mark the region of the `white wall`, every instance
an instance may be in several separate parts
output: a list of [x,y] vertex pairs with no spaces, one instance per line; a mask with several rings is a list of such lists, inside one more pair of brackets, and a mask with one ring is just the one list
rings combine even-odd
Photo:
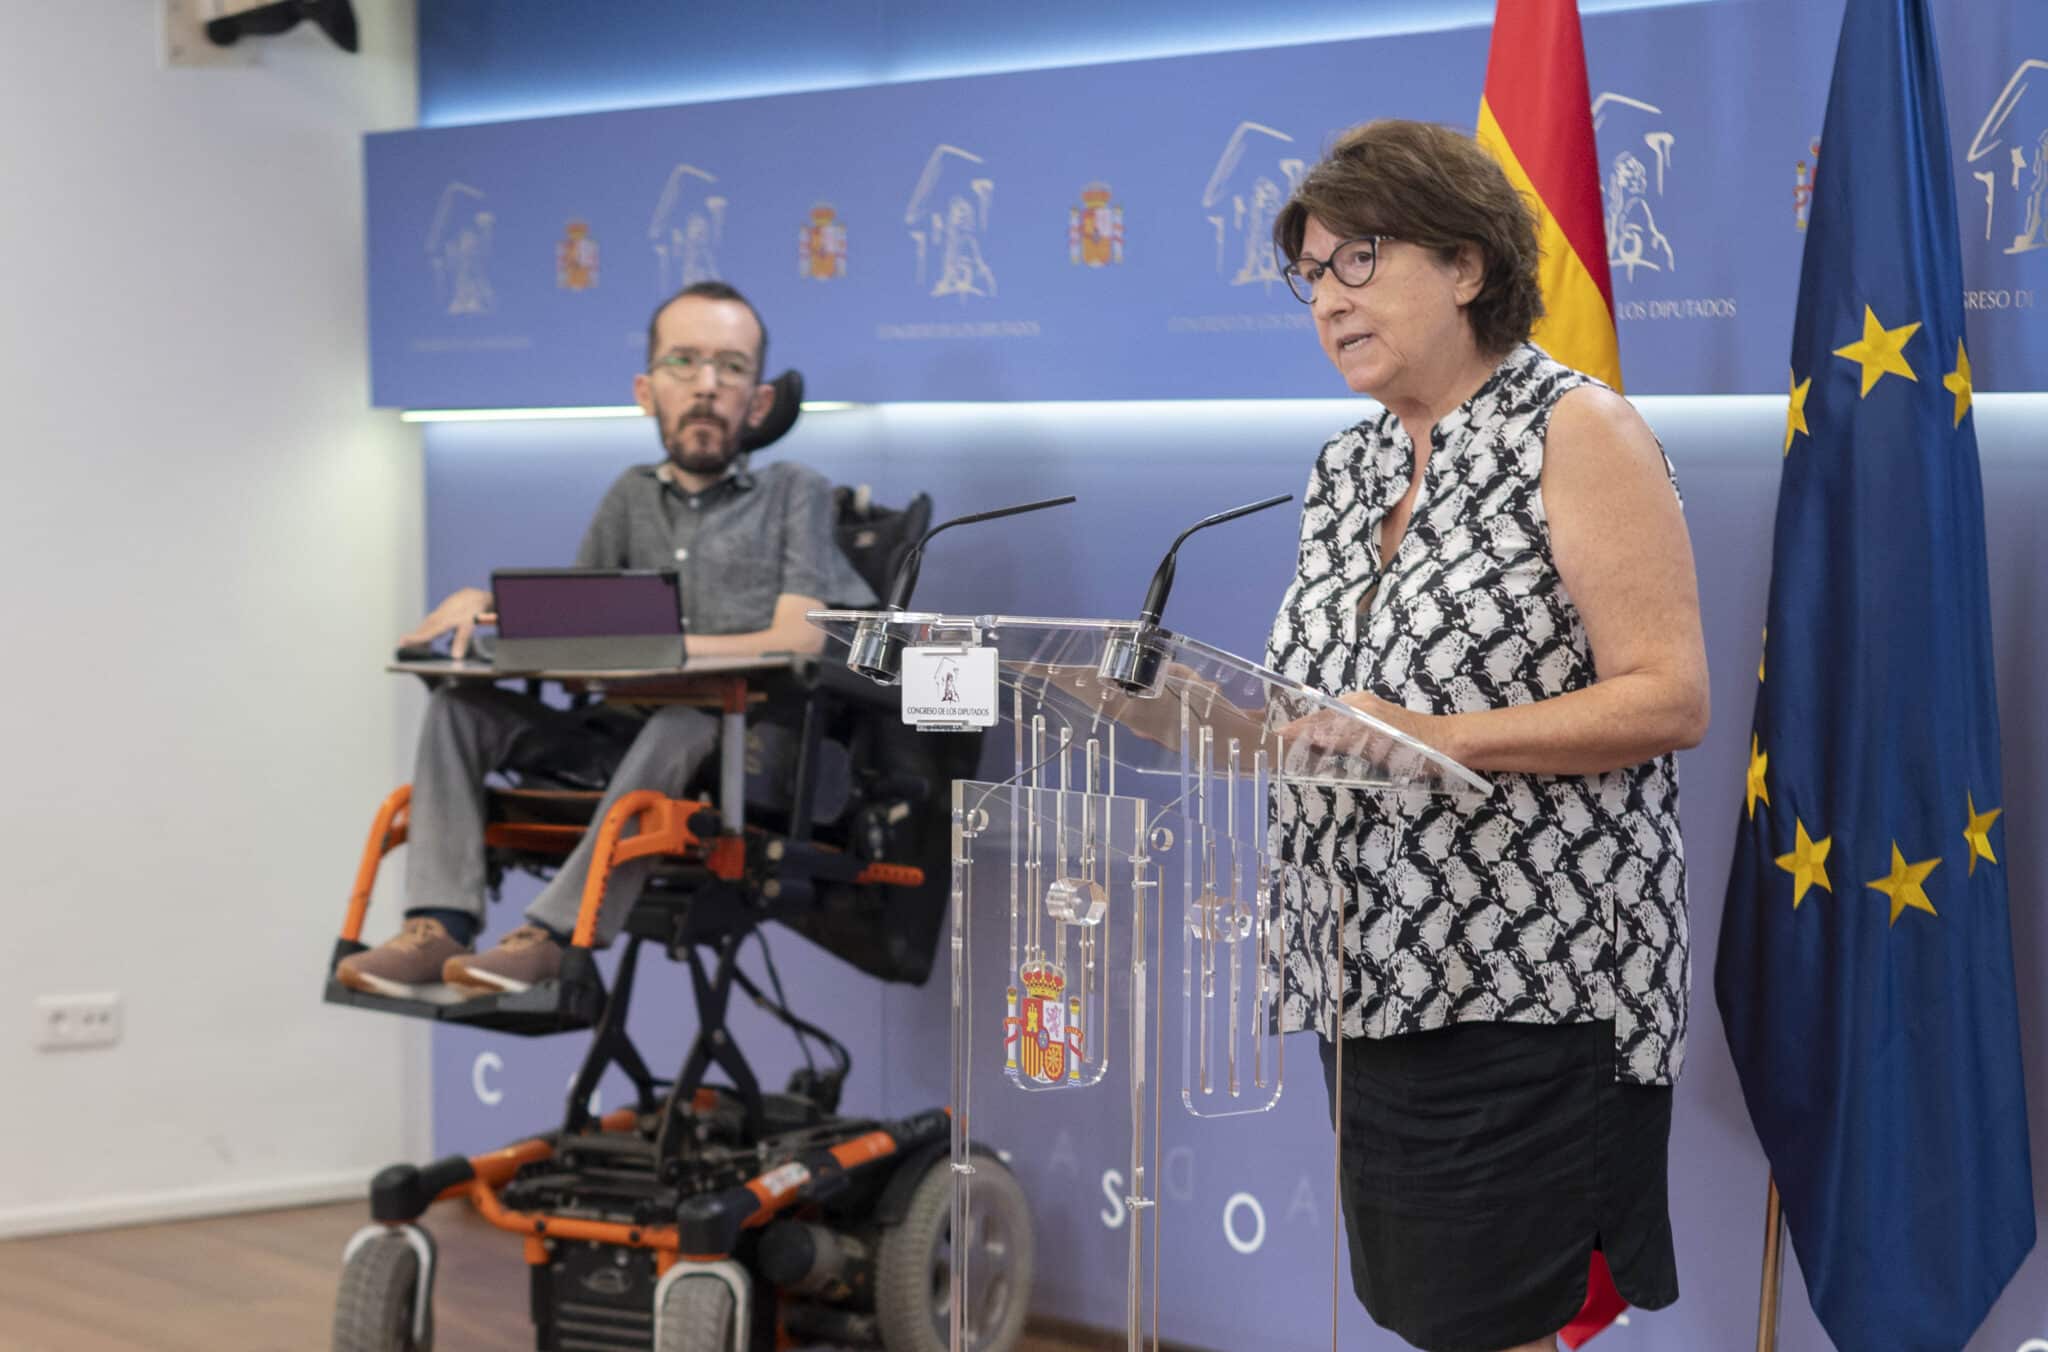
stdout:
[[[420,600],[421,474],[413,430],[368,407],[360,135],[414,123],[416,68],[413,0],[357,0],[365,50],[346,56],[310,27],[260,42],[260,64],[244,69],[160,69],[159,0],[8,4],[0,54],[0,258],[6,259],[0,314],[0,1046],[0,1235],[349,1194],[374,1169],[425,1145],[422,1030],[320,1003],[321,976],[373,804],[401,777],[414,697],[376,665]],[[35,997],[105,990],[125,998],[126,1038],[112,1050],[51,1054],[30,1049]]]

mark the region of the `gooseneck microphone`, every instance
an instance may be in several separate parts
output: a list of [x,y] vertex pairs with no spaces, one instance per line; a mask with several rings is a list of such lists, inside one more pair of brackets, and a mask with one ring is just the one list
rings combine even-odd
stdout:
[[1292,494],[1284,494],[1269,499],[1229,509],[1200,520],[1183,531],[1173,542],[1154,574],[1139,614],[1140,625],[1148,628],[1157,626],[1164,611],[1175,574],[1177,550],[1195,532],[1291,501]]
[[[955,517],[929,529],[903,557],[893,577],[883,609],[899,613],[906,610],[918,579],[924,548],[938,534],[953,527],[983,522],[1064,505],[1077,501],[1073,494]],[[846,664],[851,669],[882,685],[894,684],[900,677],[902,652],[906,642],[901,634],[893,631],[886,617],[876,616],[859,621],[850,643]]]
[[1068,504],[1077,500],[1074,495],[1060,497],[970,514],[951,519],[929,529],[908,552],[898,567],[885,603],[886,608],[893,610],[906,610],[918,578],[925,546],[938,534],[954,527],[1002,518]]
[[1159,694],[1166,649],[1158,637],[1159,624],[1174,580],[1178,548],[1195,532],[1291,501],[1290,493],[1219,512],[1193,524],[1175,538],[1152,577],[1134,630],[1115,633],[1107,640],[1098,667],[1098,677],[1133,695],[1146,698]]

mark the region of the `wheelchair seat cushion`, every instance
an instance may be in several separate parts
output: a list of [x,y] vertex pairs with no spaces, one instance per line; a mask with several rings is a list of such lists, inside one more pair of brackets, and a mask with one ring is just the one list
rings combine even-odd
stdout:
[[487,820],[514,824],[591,825],[602,794],[596,791],[491,785],[486,788]]

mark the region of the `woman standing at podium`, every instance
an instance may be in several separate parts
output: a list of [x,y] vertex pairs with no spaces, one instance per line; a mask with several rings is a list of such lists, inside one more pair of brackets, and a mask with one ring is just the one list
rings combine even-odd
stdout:
[[1285,275],[1346,385],[1381,405],[1323,447],[1306,492],[1298,566],[1269,638],[1268,664],[1413,735],[1492,779],[1492,794],[1407,800],[1313,787],[1284,790],[1276,827],[1282,857],[1299,866],[1308,949],[1325,948],[1342,923],[1341,1028],[1333,1028],[1321,970],[1299,957],[1287,972],[1289,1015],[1321,1032],[1333,1116],[1341,1110],[1343,1204],[1356,1292],[1375,1321],[1429,1352],[1539,1352],[1582,1306],[1597,1245],[1624,1300],[1657,1309],[1678,1297],[1665,1185],[1672,1091],[1683,1057],[1689,988],[1685,878],[1673,752],[1698,743],[1708,723],[1707,674],[1690,546],[1669,464],[1651,431],[1625,399],[1527,341],[1542,308],[1534,217],[1493,159],[1468,137],[1435,125],[1384,120],[1353,129],[1303,179],[1273,228]]

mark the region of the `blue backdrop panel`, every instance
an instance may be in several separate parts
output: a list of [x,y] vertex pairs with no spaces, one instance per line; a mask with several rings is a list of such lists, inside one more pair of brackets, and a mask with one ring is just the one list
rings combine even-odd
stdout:
[[[795,456],[841,482],[870,482],[883,502],[931,490],[942,516],[1067,490],[1082,501],[1053,515],[954,532],[936,541],[918,600],[942,607],[1111,615],[1133,611],[1157,556],[1180,525],[1221,507],[1301,488],[1320,440],[1369,407],[1353,400],[1292,404],[980,408],[899,407],[808,418],[774,454]],[[1326,1346],[1330,1134],[1312,1038],[1289,1043],[1290,1085],[1278,1109],[1229,1138],[1169,1124],[1162,1180],[1164,1334],[1197,1347],[1302,1352]],[[1698,561],[1716,710],[1709,740],[1681,758],[1696,975],[1710,973],[1736,816],[1765,595],[1784,410],[1779,400],[1649,400],[1643,409],[1678,464]],[[2048,813],[2048,723],[2031,691],[2048,657],[2048,543],[2036,526],[2048,508],[2048,462],[2040,454],[2041,399],[1979,403],[2007,779],[2008,851],[2035,1158],[2048,1161],[2048,1065],[2038,1031],[2048,1024],[2048,924],[2030,900],[2048,894],[2042,856],[2023,827]],[[437,596],[502,564],[566,561],[601,491],[624,464],[658,455],[651,428],[639,421],[430,426],[427,436],[429,587]],[[1701,995],[1674,1124],[1671,1189],[1684,1298],[1601,1338],[1608,1352],[1686,1352],[1738,1346],[1753,1328],[1766,1165],[1749,1126],[1712,1004]],[[1036,1309],[1107,1326],[1121,1323],[1123,1217],[1104,1189],[1123,1162],[1121,1106],[1113,1093],[1061,1123],[1012,1090],[982,1088],[977,1131],[1011,1152],[1044,1226],[1068,1237],[1042,1253]],[[883,988],[779,929],[769,937],[800,1012],[835,1029],[855,1052],[849,1111],[905,1113],[946,1100],[947,995],[943,978],[921,989]],[[489,1149],[557,1121],[581,1036],[529,1042],[445,1029],[435,1035],[437,1151]],[[1166,622],[1222,647],[1257,653],[1290,569],[1299,509],[1283,509],[1222,527],[1189,543]],[[683,971],[652,958],[633,1025],[658,1068],[678,1065],[694,1026]],[[2012,1352],[2048,1335],[2048,1249],[2024,1266],[1968,1352]],[[798,1062],[785,1033],[743,1009],[739,1039],[771,1085]],[[1784,1352],[1823,1352],[1827,1345],[1800,1295],[1786,1298]],[[1348,1300],[1342,1313],[1345,1348],[1397,1352]],[[2036,1207],[2048,1227],[2048,1168],[2036,1169]],[[497,929],[514,924],[523,894],[494,909]],[[604,1101],[616,1107],[624,1086],[608,1081]]]
[[[714,273],[758,296],[774,327],[773,364],[802,366],[817,398],[955,400],[1337,394],[1296,304],[1245,264],[1263,202],[1340,127],[1380,114],[1472,123],[1486,56],[1484,28],[1461,31],[371,137],[367,148],[375,398],[398,407],[623,403],[653,302],[686,278]],[[1631,392],[1758,391],[1774,400],[1656,401],[1645,407],[1685,480],[1715,687],[1715,730],[1682,764],[1698,974],[1711,972],[1762,617],[1801,221],[1842,0],[1649,6],[1585,0],[1586,28],[1626,373]],[[1204,0],[1093,13],[1069,0],[1001,16],[930,0],[786,5],[793,35],[754,19],[682,29],[668,0],[619,0],[601,30],[542,0],[439,0],[422,14],[422,114],[428,121],[601,107],[1307,37],[1484,20],[1491,0],[1414,0],[1372,8],[1314,0],[1277,17]],[[778,449],[894,501],[928,488],[944,515],[1066,489],[1084,497],[1060,516],[941,538],[921,596],[936,605],[1124,614],[1176,526],[1218,507],[1300,487],[1317,443],[1361,409],[1351,404],[881,408],[808,420]],[[1326,1347],[1330,1143],[1312,1042],[1296,1042],[1291,1092],[1239,1140],[1169,1138],[1162,1180],[1166,1336],[1216,1349]],[[2042,320],[2048,9],[2005,1],[1937,0],[1979,388],[2039,388],[2048,369]],[[2048,724],[2031,692],[2048,653],[2045,410],[2036,401],[1979,405],[2005,747],[2015,939],[2036,1162],[2048,1160],[2048,928],[2037,905],[2048,879],[2021,828],[2048,810]],[[660,454],[645,424],[596,422],[427,429],[429,588],[438,595],[504,564],[565,562],[597,497],[623,464]],[[1684,1299],[1602,1336],[1601,1349],[1672,1352],[1739,1346],[1753,1327],[1764,1171],[1715,1018],[1698,1018],[1674,1124],[1672,1194]],[[1121,1321],[1118,1109],[1049,1123],[982,1097],[981,1132],[1011,1152],[1044,1224],[1085,1228],[1042,1258],[1037,1309],[1110,1326]],[[837,1029],[855,1051],[849,1111],[904,1113],[945,1099],[946,991],[879,986],[789,935],[771,936],[800,1011]],[[478,1151],[555,1124],[582,1037],[527,1041],[439,1029],[434,1042],[437,1148]],[[1190,546],[1168,623],[1238,651],[1257,652],[1290,565],[1295,517],[1282,510]],[[2025,1265],[1967,1352],[2048,1352],[2048,1249]],[[657,1066],[678,1064],[694,1025],[682,974],[654,960],[633,1025]],[[1094,182],[1122,212],[1123,262],[1071,263],[1067,231]],[[844,276],[803,276],[798,241],[819,203],[845,233]],[[785,1033],[741,1009],[739,1037],[771,1085],[798,1062]],[[1784,1352],[1824,1352],[1794,1273],[1785,1312]],[[956,261],[976,251],[995,284],[933,296],[950,241]],[[1342,1345],[1377,1352],[1401,1347],[1345,1302]],[[2037,1212],[2048,1227],[2048,1167],[2035,1168]],[[507,929],[528,892],[516,891],[493,915]],[[939,146],[945,153],[914,216],[918,185]],[[828,229],[813,269],[838,273]]]
[[[1488,49],[1484,27],[1302,46],[386,134],[367,141],[374,400],[393,407],[619,404],[652,305],[688,282],[718,277],[743,287],[773,319],[777,358],[802,366],[817,398],[865,401],[1264,397],[1333,394],[1334,378],[1304,335],[1311,318],[1277,281],[1266,236],[1275,207],[1337,129],[1379,115],[1472,124]],[[1722,3],[1591,15],[1586,28],[1626,382],[1636,394],[1781,390],[1820,113],[1840,6]],[[2048,250],[2048,9],[1950,4],[1941,8],[1979,389],[2036,389],[2048,371],[2048,330],[2035,303]]]
[[[1314,345],[1298,341],[1309,315],[1279,284],[1265,235],[1275,208],[1331,127],[1410,103],[1388,91],[1363,108],[1355,90],[1328,79],[1327,48],[1285,50],[915,84],[382,136],[370,141],[374,379],[377,402],[411,406],[618,402],[619,345],[660,297],[706,276],[735,281],[774,318],[779,357],[804,367],[817,397],[868,400],[1202,397],[1294,394],[1331,388]],[[1431,82],[1426,116],[1469,119],[1485,52],[1470,32],[1396,39],[1401,66],[1462,70],[1467,78]],[[584,291],[558,286],[554,257],[572,219],[587,223],[599,249],[598,282]],[[1100,185],[1100,266],[1071,262],[1070,234],[1092,185]],[[800,276],[800,233],[822,207],[842,234],[844,255],[821,249],[815,276]]]

